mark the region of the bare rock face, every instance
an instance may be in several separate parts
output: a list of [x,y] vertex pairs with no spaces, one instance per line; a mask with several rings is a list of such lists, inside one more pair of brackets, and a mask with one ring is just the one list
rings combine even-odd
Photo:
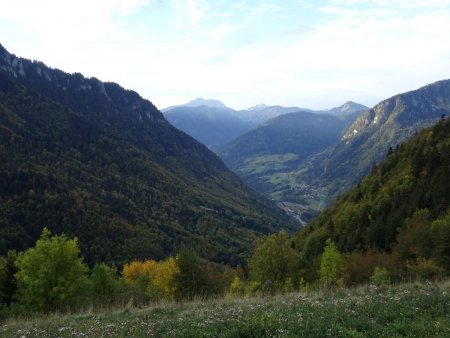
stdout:
[[340,143],[333,152],[328,162],[325,177],[327,181],[338,179],[345,183],[343,188],[347,188],[354,184],[369,172],[374,163],[381,161],[386,155],[389,147],[394,147],[406,141],[410,136],[424,128],[429,126],[438,121],[442,115],[450,115],[450,80],[443,80],[409,92],[397,95],[381,102],[371,109],[361,115],[345,132]]

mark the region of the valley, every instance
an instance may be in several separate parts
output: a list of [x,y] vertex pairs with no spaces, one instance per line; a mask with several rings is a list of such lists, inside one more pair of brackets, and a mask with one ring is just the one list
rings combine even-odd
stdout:
[[[215,99],[198,99],[159,111],[149,100],[115,83],[88,78],[79,73],[70,74],[12,54],[0,45],[0,334],[25,336],[104,336],[198,336],[199,331],[208,335],[239,336],[322,336],[331,332],[338,336],[417,334],[439,337],[448,330],[448,293],[450,226],[450,80],[442,80],[382,101],[371,108],[349,101],[338,107],[323,111],[292,107],[259,105],[245,110],[234,110]],[[439,324],[431,329],[430,320]]]

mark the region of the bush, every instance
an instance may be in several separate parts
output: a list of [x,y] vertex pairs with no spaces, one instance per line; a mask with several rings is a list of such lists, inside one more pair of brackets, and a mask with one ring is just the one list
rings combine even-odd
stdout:
[[406,266],[409,276],[412,278],[420,280],[427,280],[434,279],[438,277],[444,273],[444,269],[434,262],[433,260],[424,258],[419,258],[413,261],[407,261]]
[[334,242],[330,239],[328,239],[321,258],[320,267],[320,281],[322,285],[326,288],[332,287],[337,285],[337,282],[341,273],[341,269],[343,261],[342,255],[338,251]]
[[240,296],[244,295],[245,291],[245,285],[241,280],[239,277],[235,277],[233,281],[230,286],[230,292],[231,294],[236,296]]
[[375,267],[372,275],[369,280],[377,286],[390,285],[391,281],[390,278],[390,274],[388,270],[384,267],[380,268],[381,267]]
[[400,268],[399,255],[397,252],[389,253],[371,250],[363,253],[358,252],[354,252],[346,257],[342,270],[344,285],[348,287],[354,286],[366,283],[370,281],[376,267],[382,268],[386,268],[389,272],[391,278],[399,277],[400,273]]

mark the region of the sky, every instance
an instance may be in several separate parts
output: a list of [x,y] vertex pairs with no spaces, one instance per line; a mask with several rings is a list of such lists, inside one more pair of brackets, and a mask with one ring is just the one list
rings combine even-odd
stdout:
[[79,72],[86,76],[119,83],[125,88],[134,90],[160,108],[183,103],[198,97],[219,99],[233,109],[244,109],[260,103],[316,109],[332,108],[350,100],[370,106],[396,94],[415,89],[438,80],[450,78],[450,0],[320,0],[316,1],[296,0],[209,0],[0,0],[0,43],[10,52],[25,58],[42,61],[47,65],[70,73]]

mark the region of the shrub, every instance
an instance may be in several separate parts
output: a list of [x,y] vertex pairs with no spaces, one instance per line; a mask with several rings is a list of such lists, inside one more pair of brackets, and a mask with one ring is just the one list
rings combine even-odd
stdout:
[[406,267],[409,275],[412,278],[420,280],[426,280],[433,279],[441,275],[445,270],[432,260],[424,258],[418,258],[412,262],[411,260],[406,263]]
[[380,268],[381,267],[375,267],[372,276],[370,277],[370,281],[376,285],[379,286],[388,285],[391,283],[389,270],[384,267]]

